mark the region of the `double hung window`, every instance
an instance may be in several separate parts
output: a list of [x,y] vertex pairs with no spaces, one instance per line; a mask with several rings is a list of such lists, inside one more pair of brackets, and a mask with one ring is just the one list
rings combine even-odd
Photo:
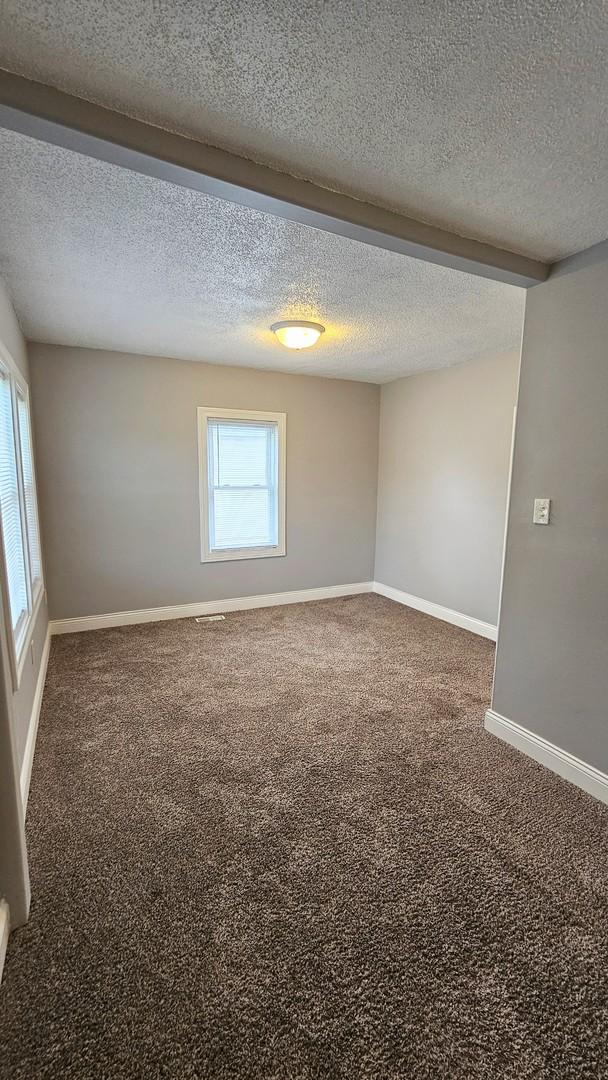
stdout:
[[285,555],[285,414],[198,408],[200,467],[202,561],[212,561]]
[[8,354],[0,353],[0,515],[3,562],[3,581],[14,686],[18,687],[26,653],[43,589],[42,566],[33,456],[28,389]]

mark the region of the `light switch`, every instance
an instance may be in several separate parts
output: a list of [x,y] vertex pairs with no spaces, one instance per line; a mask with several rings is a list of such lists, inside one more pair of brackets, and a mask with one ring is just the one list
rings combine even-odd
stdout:
[[550,508],[551,500],[548,498],[536,498],[534,502],[533,523],[541,525],[548,525],[550,518]]

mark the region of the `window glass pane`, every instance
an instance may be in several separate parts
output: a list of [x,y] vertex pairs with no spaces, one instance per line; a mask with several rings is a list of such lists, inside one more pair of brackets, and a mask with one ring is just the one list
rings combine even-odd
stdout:
[[214,480],[215,486],[235,485],[239,486],[258,485],[266,485],[268,480],[268,442],[272,429],[276,430],[276,425],[256,424],[250,422],[210,421],[214,431],[214,450],[216,466]]
[[42,581],[40,542],[37,509],[34,480],[29,412],[27,400],[19,392],[17,397],[19,429],[21,450],[25,505],[33,591],[37,583]]
[[277,498],[278,476],[278,425],[274,423],[247,421],[217,420],[209,418],[207,431],[209,498],[209,541],[211,550],[225,550],[271,546],[278,544],[278,515]]
[[240,491],[218,489],[215,494],[214,505],[215,515],[215,548],[244,548],[265,545],[276,542],[271,539],[269,528],[269,513],[270,493],[264,489],[252,489]]
[[0,504],[11,616],[13,631],[16,631],[27,617],[28,605],[24,548],[20,507],[10,378],[1,373],[0,378]]

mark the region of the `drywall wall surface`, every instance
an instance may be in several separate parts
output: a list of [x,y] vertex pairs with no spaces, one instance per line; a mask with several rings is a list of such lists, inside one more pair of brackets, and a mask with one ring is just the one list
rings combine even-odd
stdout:
[[514,407],[516,402],[519,352],[513,352],[395,381],[382,387],[381,404],[377,531],[375,580],[494,625],[497,620]]
[[[64,618],[372,580],[375,536],[379,391],[375,385],[128,354],[33,344],[30,349],[40,497],[47,566],[47,583],[51,618]],[[285,412],[287,416],[287,555],[283,557],[201,564],[200,553],[196,406]]]
[[[16,759],[20,769],[23,758],[48,624],[47,599],[43,598],[38,613],[32,639],[32,646],[25,661],[19,688],[12,696],[11,712]],[[4,286],[0,278],[0,342],[9,353],[22,373],[25,380],[29,383],[28,352],[12,304]],[[12,687],[10,672],[6,671],[5,676],[7,686]]]
[[0,634],[0,899],[9,902],[10,928],[24,924],[28,919],[30,900],[30,887],[25,838],[24,817],[21,796],[19,770],[12,728],[12,685],[8,679],[10,669],[4,624]]
[[28,360],[26,343],[22,333],[10,298],[2,278],[0,278],[0,340],[26,379],[28,375]]
[[[526,310],[503,591],[493,699],[494,710],[608,774],[608,241],[556,266],[548,282],[529,291]],[[533,498],[546,496],[552,500],[550,525],[532,524]]]

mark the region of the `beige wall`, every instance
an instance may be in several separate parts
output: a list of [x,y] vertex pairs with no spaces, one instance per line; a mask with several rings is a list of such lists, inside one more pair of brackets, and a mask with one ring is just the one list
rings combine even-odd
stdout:
[[[379,388],[369,384],[273,373],[136,355],[33,344],[30,348],[38,472],[50,612],[55,619],[371,580],[374,571]],[[287,556],[278,558],[200,564],[196,407],[200,405],[287,412]]]
[[384,584],[494,625],[497,619],[514,406],[516,402],[519,354],[515,352],[399,380],[382,386],[375,579]]
[[[547,282],[529,291],[527,300],[502,603],[493,700],[494,710],[608,774],[608,241],[557,265]],[[547,527],[532,524],[534,497],[552,498],[552,521]]]

